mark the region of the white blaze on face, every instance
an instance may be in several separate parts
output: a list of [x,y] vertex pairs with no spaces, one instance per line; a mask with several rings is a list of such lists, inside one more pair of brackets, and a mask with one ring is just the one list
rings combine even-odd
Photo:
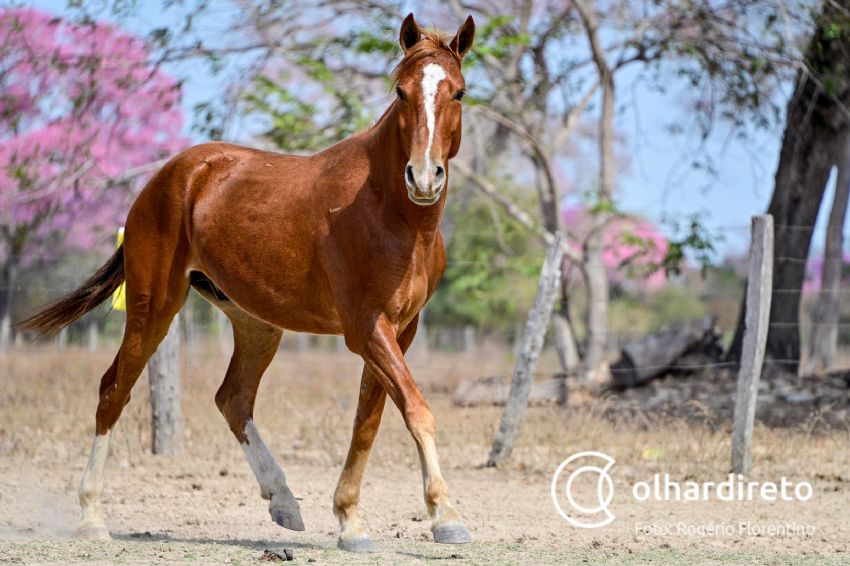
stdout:
[[425,153],[425,171],[431,172],[431,151],[435,127],[436,98],[439,83],[447,76],[443,68],[439,64],[431,63],[425,66],[423,73],[422,86],[424,105],[426,116],[426,122],[428,130],[428,141]]

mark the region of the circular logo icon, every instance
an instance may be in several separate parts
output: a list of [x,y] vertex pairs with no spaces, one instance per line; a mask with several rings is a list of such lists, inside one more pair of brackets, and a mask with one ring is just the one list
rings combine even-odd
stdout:
[[[613,498],[614,491],[613,484],[609,471],[616,461],[604,453],[593,451],[584,451],[572,455],[561,463],[556,470],[551,483],[551,496],[558,513],[572,525],[581,528],[599,528],[612,522],[615,518],[608,508]],[[579,480],[586,483],[588,479],[594,480],[596,505],[590,506],[579,504],[573,492],[575,482]],[[567,468],[578,466],[570,472]]]

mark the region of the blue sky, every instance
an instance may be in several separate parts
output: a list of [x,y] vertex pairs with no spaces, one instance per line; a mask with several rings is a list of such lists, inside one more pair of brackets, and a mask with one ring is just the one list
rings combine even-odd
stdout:
[[[617,188],[621,210],[642,215],[662,225],[662,231],[669,232],[670,221],[686,222],[691,215],[698,215],[711,232],[723,237],[716,244],[718,256],[745,253],[749,239],[748,228],[751,216],[765,212],[770,198],[781,137],[781,128],[771,131],[746,130],[750,137],[745,145],[722,135],[715,135],[706,147],[714,157],[719,176],[713,177],[689,167],[689,145],[686,136],[671,134],[666,128],[672,120],[680,120],[687,128],[688,114],[684,104],[685,86],[669,89],[666,95],[659,94],[637,79],[637,72],[619,76],[617,88],[623,108],[617,118],[618,131],[626,142],[619,149],[628,158],[629,166],[619,174]],[[222,81],[201,69],[177,65],[168,70],[185,80],[183,104],[188,125],[191,121],[195,104],[213,97],[222,87]],[[162,11],[159,0],[139,0],[143,10],[126,25],[132,32],[143,33],[159,25],[173,24],[179,17],[179,10]],[[242,121],[232,126],[227,136],[234,141],[247,141],[252,133],[251,123]],[[66,0],[32,0],[31,5],[60,14],[65,12]],[[827,211],[821,210],[813,244],[814,251],[822,247]],[[830,186],[824,202],[831,203],[833,191]],[[415,11],[415,2],[407,2],[409,8]],[[221,19],[226,22],[225,12]]]

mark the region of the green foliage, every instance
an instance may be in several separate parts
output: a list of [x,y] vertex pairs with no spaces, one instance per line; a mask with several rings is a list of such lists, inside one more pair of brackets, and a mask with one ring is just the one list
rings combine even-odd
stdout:
[[222,140],[224,132],[224,125],[226,117],[219,107],[209,102],[202,102],[194,105],[194,119],[192,129],[196,132],[210,140]]
[[490,57],[501,60],[509,56],[512,51],[511,47],[529,45],[532,37],[527,33],[512,33],[510,29],[515,20],[515,16],[509,15],[499,15],[489,19],[477,28],[475,41],[471,51],[466,57],[463,62],[464,67],[471,67],[479,64],[483,57]]
[[400,51],[398,43],[394,40],[390,40],[391,34],[384,34],[378,35],[366,30],[362,30],[357,34],[352,46],[356,52],[366,54],[390,54],[394,55]]
[[609,215],[616,215],[621,213],[618,209],[616,204],[613,199],[607,198],[599,198],[599,195],[597,191],[592,191],[584,193],[587,211],[592,215],[598,215],[602,214]]
[[455,183],[446,213],[448,224],[452,224],[451,239],[447,244],[448,266],[440,286],[427,308],[428,323],[455,326],[470,324],[489,330],[510,331],[518,321],[524,320],[525,313],[532,304],[544,252],[543,247],[520,225],[495,208],[490,201],[476,193],[467,192]]
[[291,73],[281,73],[276,80],[264,76],[255,79],[253,89],[246,95],[245,100],[248,109],[265,117],[271,123],[264,135],[283,150],[291,152],[309,152],[324,148],[369,126],[374,116],[363,104],[358,92],[340,87],[333,72],[322,62],[305,57],[296,60],[302,72],[321,88],[322,96],[333,99],[332,109],[319,111],[316,103],[306,101],[303,85],[291,80]]
[[[715,251],[713,242],[722,241],[723,235],[711,235],[703,225],[699,214],[693,214],[684,228],[685,233],[681,237],[668,239],[668,250],[663,262],[663,267],[668,275],[681,273],[681,269],[686,259],[686,254],[690,253],[701,267],[703,271],[711,264]],[[678,222],[672,222],[672,227],[674,232],[678,234],[682,232],[682,228]]]
[[842,38],[846,31],[845,27],[847,23],[836,21],[832,21],[825,25],[823,32],[823,36],[825,40],[838,40]]

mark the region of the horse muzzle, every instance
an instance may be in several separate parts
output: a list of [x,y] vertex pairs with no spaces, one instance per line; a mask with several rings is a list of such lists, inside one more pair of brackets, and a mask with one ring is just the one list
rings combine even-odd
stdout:
[[405,169],[405,184],[411,201],[420,206],[429,206],[435,204],[439,199],[446,182],[445,168],[441,165],[437,165],[431,170],[422,170],[417,172],[412,164],[408,163]]
[[431,195],[424,196],[416,194],[412,191],[408,189],[408,196],[411,201],[415,204],[422,206],[430,206],[438,202],[442,193],[442,189]]

